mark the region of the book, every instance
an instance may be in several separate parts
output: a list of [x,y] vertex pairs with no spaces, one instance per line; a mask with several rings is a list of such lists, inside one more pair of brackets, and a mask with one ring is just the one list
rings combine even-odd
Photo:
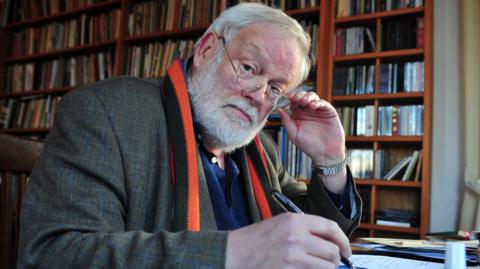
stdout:
[[416,47],[419,48],[423,48],[424,46],[424,17],[418,17],[417,20],[416,39]]
[[401,180],[404,181],[408,181],[411,177],[414,169],[419,157],[420,151],[415,150],[411,156],[411,159],[405,171]]
[[400,110],[399,106],[395,105],[396,106],[392,106],[392,135],[396,136],[400,134],[399,132],[400,128],[400,123],[399,110]]
[[421,170],[423,157],[423,150],[421,150],[419,154],[418,161],[418,163],[416,169],[415,175],[413,180],[416,182],[420,181],[421,174]]
[[389,85],[390,78],[389,73],[389,65],[391,64],[381,64],[380,69],[379,88],[379,92],[382,93],[386,93],[390,92]]
[[407,222],[392,221],[386,220],[377,219],[376,222],[376,224],[380,225],[391,226],[399,227],[410,228],[411,226],[411,224]]
[[407,166],[409,161],[411,160],[411,156],[409,156],[404,158],[393,167],[383,178],[387,180],[390,180],[397,176],[401,170]]
[[368,47],[367,51],[372,52],[376,51],[375,40],[373,36],[373,34],[371,30],[367,27],[364,27],[367,38],[367,45],[368,43],[367,49]]

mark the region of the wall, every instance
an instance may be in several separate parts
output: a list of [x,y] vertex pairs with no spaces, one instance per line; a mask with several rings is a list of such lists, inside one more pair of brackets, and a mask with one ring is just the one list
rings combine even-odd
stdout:
[[461,51],[462,59],[462,79],[464,88],[465,134],[464,144],[469,145],[465,149],[465,172],[466,184],[469,190],[465,192],[461,210],[461,216],[459,228],[466,230],[480,230],[480,209],[479,205],[480,185],[480,145],[479,141],[480,133],[480,75],[480,52],[478,49],[480,45],[480,1],[476,0],[462,0],[460,8],[461,12],[461,23],[462,47]]
[[459,210],[463,193],[463,177],[464,149],[462,141],[464,136],[463,115],[463,86],[461,82],[460,51],[461,47],[460,36],[459,1],[443,0],[434,0],[433,46],[433,97],[432,164],[430,232],[448,231],[457,229]]

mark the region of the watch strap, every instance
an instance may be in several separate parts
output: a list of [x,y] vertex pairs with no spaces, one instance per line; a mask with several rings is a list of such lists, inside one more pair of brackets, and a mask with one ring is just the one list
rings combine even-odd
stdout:
[[346,166],[347,159],[346,157],[343,161],[335,165],[329,166],[322,166],[312,163],[312,170],[320,175],[327,176],[331,176],[339,174],[340,172],[344,170]]

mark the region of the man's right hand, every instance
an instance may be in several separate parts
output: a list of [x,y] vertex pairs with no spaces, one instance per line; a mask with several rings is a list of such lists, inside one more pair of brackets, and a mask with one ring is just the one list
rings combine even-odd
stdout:
[[226,264],[226,269],[249,268],[273,268],[277,269],[284,268],[336,268],[340,260],[340,254],[346,257],[351,256],[351,250],[348,238],[334,221],[313,215],[285,213],[264,221],[235,230],[230,233],[227,243]]

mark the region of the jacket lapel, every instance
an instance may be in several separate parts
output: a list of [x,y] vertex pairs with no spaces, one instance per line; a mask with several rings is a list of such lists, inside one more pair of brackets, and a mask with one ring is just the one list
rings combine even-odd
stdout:
[[206,180],[200,155],[197,149],[197,162],[198,172],[199,188],[200,210],[200,222],[202,230],[217,230],[217,227],[213,209]]
[[256,202],[255,195],[252,184],[250,178],[248,166],[247,161],[247,157],[245,149],[241,149],[242,151],[242,157],[243,155],[242,161],[240,165],[240,169],[244,186],[249,210],[251,219],[253,223],[255,223],[261,221],[261,218],[259,209]]

